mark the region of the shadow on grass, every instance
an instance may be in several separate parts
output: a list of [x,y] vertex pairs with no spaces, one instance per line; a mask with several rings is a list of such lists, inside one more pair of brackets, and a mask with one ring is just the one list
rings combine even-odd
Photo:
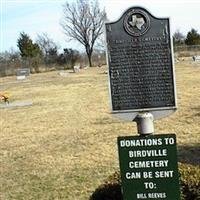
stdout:
[[[180,162],[178,166],[179,170],[180,192],[181,192],[180,197],[181,200],[200,200],[200,171],[199,167],[181,163]],[[97,188],[96,189],[91,195],[89,199],[90,200],[123,200],[121,186],[121,182],[120,173],[121,172],[117,171],[110,176],[109,176],[107,180]],[[132,190],[136,189],[136,192],[138,189],[136,185],[135,184],[136,188],[135,189],[132,185]]]
[[105,184],[96,189],[94,193],[90,196],[89,200],[122,200],[121,184],[117,183],[108,183],[106,184]]
[[178,153],[177,151],[178,157],[178,161],[183,163],[196,165],[200,165],[200,143],[192,146],[184,145],[182,145],[178,146]]

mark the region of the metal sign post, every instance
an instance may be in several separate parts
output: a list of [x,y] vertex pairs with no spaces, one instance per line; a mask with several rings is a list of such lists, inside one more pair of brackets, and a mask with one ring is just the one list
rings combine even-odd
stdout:
[[148,113],[144,113],[138,114],[135,119],[135,120],[137,124],[137,129],[139,134],[144,135],[149,134],[153,134],[154,132],[153,116],[152,114],[147,112]]

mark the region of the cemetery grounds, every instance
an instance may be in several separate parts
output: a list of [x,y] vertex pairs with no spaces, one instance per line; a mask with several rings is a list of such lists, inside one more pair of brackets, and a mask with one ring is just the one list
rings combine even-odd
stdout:
[[[28,200],[32,199],[37,200],[63,199],[72,200],[83,200],[88,199],[92,192],[110,175],[118,169],[118,157],[116,140],[118,136],[136,135],[137,132],[135,123],[121,121],[113,117],[110,113],[108,90],[107,68],[104,66],[100,68],[95,67],[80,71],[79,73],[71,73],[66,77],[62,77],[56,71],[52,72],[31,75],[27,80],[21,81],[16,81],[16,77],[12,77],[0,78],[0,91],[8,91],[10,94],[10,102],[33,102],[32,106],[2,109],[0,109],[0,125],[1,141],[0,145],[1,173],[0,186],[1,190],[0,199],[5,200]],[[177,96],[178,98],[178,110],[173,115],[155,122],[155,133],[176,133],[178,146],[178,160],[181,162],[200,166],[200,63],[195,63],[191,60],[179,61],[175,66],[176,70]]]

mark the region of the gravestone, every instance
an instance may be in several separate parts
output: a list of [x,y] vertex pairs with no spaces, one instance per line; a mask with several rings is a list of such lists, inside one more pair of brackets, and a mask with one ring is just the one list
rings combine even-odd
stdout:
[[65,77],[69,76],[69,72],[67,72],[63,70],[59,72],[59,75],[63,77]]
[[17,69],[17,80],[24,80],[28,77],[26,76],[30,76],[30,69],[28,68],[20,68],[22,69]]
[[193,56],[192,59],[193,57],[193,61],[200,61],[200,56]]
[[[127,119],[131,121],[135,118],[138,112],[151,111],[155,118],[160,118],[173,112],[176,110],[176,99],[174,71],[173,65],[172,44],[170,34],[169,18],[157,18],[152,15],[145,9],[139,7],[135,7],[127,10],[117,22],[106,23],[107,58],[109,67],[110,93],[112,112],[118,116],[124,118],[128,115]],[[124,113],[128,113],[125,116]]]
[[34,104],[31,102],[16,102],[12,103],[0,105],[0,109],[11,108],[23,107],[27,106],[31,106]]
[[80,72],[80,66],[75,66],[74,65],[73,70],[75,73]]

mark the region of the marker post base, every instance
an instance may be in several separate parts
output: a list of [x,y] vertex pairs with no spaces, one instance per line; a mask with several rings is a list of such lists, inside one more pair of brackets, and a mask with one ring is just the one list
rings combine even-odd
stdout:
[[142,113],[137,115],[134,121],[136,121],[137,125],[137,129],[139,134],[142,135],[146,135],[153,134],[154,132],[154,126],[153,121],[154,119],[152,114],[147,112],[148,113]]

